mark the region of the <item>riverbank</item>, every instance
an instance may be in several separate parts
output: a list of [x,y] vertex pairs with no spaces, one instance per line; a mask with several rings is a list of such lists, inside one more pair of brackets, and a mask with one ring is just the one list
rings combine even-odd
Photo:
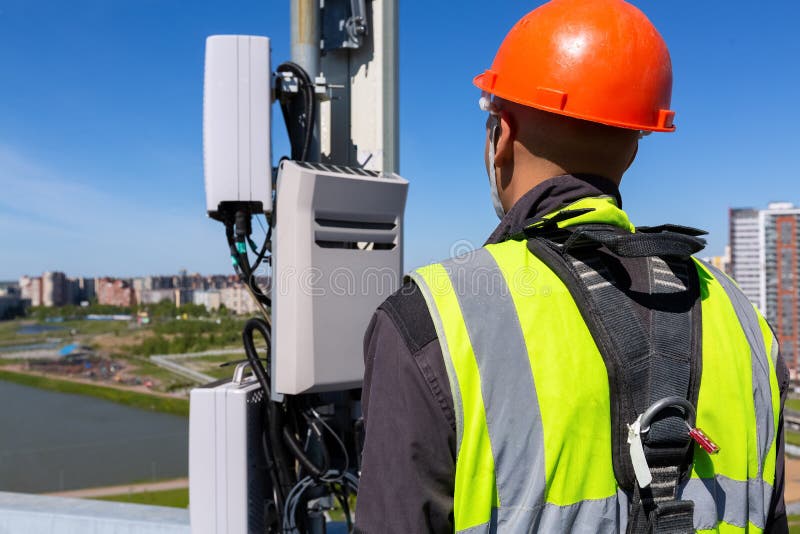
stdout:
[[177,479],[112,486],[50,493],[45,495],[75,498],[85,498],[154,505],[184,508],[188,507],[188,495],[189,481],[187,477]]
[[82,380],[55,378],[29,372],[0,368],[0,380],[11,382],[26,386],[64,393],[86,395],[144,410],[159,412],[186,417],[189,415],[189,403],[188,399],[159,394],[148,393],[110,386],[93,384]]
[[[241,334],[245,319],[224,315],[210,316],[197,310],[150,309],[149,322],[123,321],[95,321],[84,318],[86,310],[46,308],[32,313],[39,320],[21,319],[0,322],[0,363],[7,362],[11,371],[38,372],[44,376],[67,380],[83,378],[92,383],[114,388],[121,386],[169,395],[176,392],[185,392],[196,385],[208,382],[210,377],[227,376],[233,368],[221,369],[217,365],[228,360],[242,359]],[[188,359],[185,367],[191,368],[191,374],[161,367],[149,357],[155,355],[180,358],[185,353],[201,354],[211,351],[220,355]],[[43,322],[46,314],[56,314],[61,321],[55,323]]]

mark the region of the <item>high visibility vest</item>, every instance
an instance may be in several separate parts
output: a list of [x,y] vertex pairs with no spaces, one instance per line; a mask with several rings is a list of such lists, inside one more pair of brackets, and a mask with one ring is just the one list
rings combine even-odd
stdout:
[[[409,275],[421,288],[436,328],[448,374],[456,413],[457,445],[454,504],[455,531],[467,533],[504,532],[575,532],[608,533],[624,532],[628,522],[628,498],[618,485],[613,471],[609,381],[603,358],[565,283],[520,241],[511,240],[414,271]],[[766,322],[727,276],[696,260],[701,288],[702,324],[702,369],[697,406],[697,425],[719,445],[721,451],[713,457],[695,445],[691,476],[680,485],[677,498],[694,501],[694,528],[704,532],[760,532],[765,526],[775,480],[776,440],[779,412],[779,392],[776,373],[777,343]],[[611,224],[634,231],[626,215],[610,197],[585,198],[566,209],[595,208],[559,226],[589,223]]]

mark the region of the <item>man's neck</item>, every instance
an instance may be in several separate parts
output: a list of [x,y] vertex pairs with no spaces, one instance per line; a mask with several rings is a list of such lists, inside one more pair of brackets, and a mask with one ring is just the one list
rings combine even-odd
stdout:
[[619,207],[623,206],[618,187],[613,181],[601,177],[589,175],[575,175],[565,174],[544,180],[524,193],[508,211],[487,241],[487,244],[499,242],[505,236],[523,225],[528,218],[540,217],[564,207],[582,198],[597,196],[611,196],[615,198]]
[[508,208],[515,205],[527,192],[535,188],[542,183],[552,178],[570,174],[566,169],[551,161],[535,156],[515,143],[513,160],[501,170],[501,182],[503,203]]

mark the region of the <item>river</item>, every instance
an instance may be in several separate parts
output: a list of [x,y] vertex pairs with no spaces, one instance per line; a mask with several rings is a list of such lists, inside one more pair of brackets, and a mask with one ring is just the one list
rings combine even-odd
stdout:
[[58,393],[0,381],[0,491],[41,493],[187,476],[188,471],[188,418],[136,409],[88,396]]

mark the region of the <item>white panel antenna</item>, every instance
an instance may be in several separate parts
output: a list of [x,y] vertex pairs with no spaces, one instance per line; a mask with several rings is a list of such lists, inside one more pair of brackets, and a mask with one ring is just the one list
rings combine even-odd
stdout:
[[254,212],[269,212],[272,208],[272,181],[270,123],[271,91],[270,40],[265,37],[234,35],[219,35],[207,37],[204,87],[203,128],[203,142],[207,213],[214,218],[220,218],[220,204],[247,205]]

